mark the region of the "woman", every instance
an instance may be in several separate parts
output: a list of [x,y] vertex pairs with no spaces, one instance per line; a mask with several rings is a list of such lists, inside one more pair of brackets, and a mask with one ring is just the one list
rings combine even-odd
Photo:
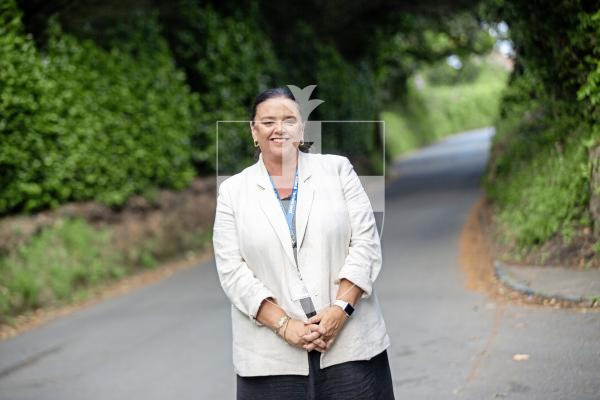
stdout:
[[387,350],[390,342],[373,284],[381,268],[381,247],[371,205],[349,160],[342,156],[305,153],[303,136],[305,124],[300,107],[287,87],[266,90],[257,97],[253,106],[250,125],[255,147],[260,149],[258,162],[220,183],[213,236],[216,264],[221,285],[231,303],[233,338],[233,359],[237,382],[237,399],[362,399],[394,399]]

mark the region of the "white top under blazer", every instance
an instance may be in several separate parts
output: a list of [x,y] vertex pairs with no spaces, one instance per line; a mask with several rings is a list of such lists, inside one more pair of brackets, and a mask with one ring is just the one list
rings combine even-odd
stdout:
[[257,321],[255,317],[262,300],[271,296],[293,318],[306,320],[301,304],[293,297],[301,276],[317,311],[335,301],[341,277],[350,280],[364,291],[351,317],[344,325],[331,348],[320,355],[320,368],[352,360],[368,360],[390,346],[390,340],[373,285],[382,267],[381,245],[370,201],[350,161],[344,156],[298,152],[298,188],[296,213],[297,252],[298,266],[295,259],[288,227],[280,204],[275,194],[261,154],[257,162],[219,184],[213,239],[216,266],[221,285],[231,304],[234,371],[241,376],[256,376],[290,374],[308,375],[309,368],[307,351],[290,345],[268,327]]

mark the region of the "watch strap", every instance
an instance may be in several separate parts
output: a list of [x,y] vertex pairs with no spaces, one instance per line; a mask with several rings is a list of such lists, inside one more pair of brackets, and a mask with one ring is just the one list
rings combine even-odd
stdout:
[[353,306],[349,303],[345,301],[340,299],[336,299],[333,303],[333,305],[336,305],[340,307],[344,311],[348,318],[351,316],[354,310]]

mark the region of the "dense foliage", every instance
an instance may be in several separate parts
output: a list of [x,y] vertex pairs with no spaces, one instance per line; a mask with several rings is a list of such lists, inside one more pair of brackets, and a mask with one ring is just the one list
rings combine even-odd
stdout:
[[360,1],[341,9],[316,0],[292,6],[265,1],[236,1],[202,2],[191,0],[161,1],[139,0],[132,2],[72,0],[53,4],[39,0],[8,0],[0,4],[0,135],[0,214],[40,210],[71,201],[93,199],[119,207],[134,193],[148,193],[159,187],[178,189],[187,186],[194,175],[231,174],[253,161],[253,149],[247,124],[252,99],[265,88],[290,84],[302,87],[318,85],[311,97],[325,100],[309,119],[329,122],[322,124],[321,151],[353,156],[360,173],[381,173],[384,157],[380,123],[348,121],[376,121],[385,102],[409,97],[405,80],[420,67],[453,53],[486,52],[492,43],[473,12],[468,11],[475,1],[426,2],[415,7],[410,1],[393,3]]
[[241,121],[219,123],[219,150],[218,155],[219,173],[232,172],[251,161],[251,136],[246,122],[249,118],[249,108],[256,95],[263,90],[276,85],[281,69],[269,39],[262,31],[252,15],[224,16],[220,14],[210,5],[202,7],[192,0],[180,0],[175,2],[171,11],[172,21],[163,17],[163,23],[169,25],[176,24],[176,29],[168,29],[167,37],[177,62],[186,73],[190,86],[198,93],[202,110],[199,128],[192,135],[192,154],[198,174],[207,174],[217,169],[217,121]]
[[198,110],[197,95],[191,92],[185,82],[185,76],[175,68],[168,48],[160,36],[155,18],[141,15],[129,29],[141,33],[108,50],[101,49],[89,40],[81,40],[62,32],[56,23],[50,24],[49,40],[43,52],[36,50],[31,38],[23,32],[19,13],[11,2],[4,2],[0,14],[0,83],[1,87],[0,116],[0,213],[18,210],[27,211],[56,206],[66,201],[95,199],[110,205],[121,205],[130,195],[158,186],[179,189],[186,187],[194,176],[189,150],[190,134],[194,131]]
[[505,239],[523,248],[541,244],[559,234],[567,244],[579,229],[591,225],[588,207],[591,193],[589,149],[599,144],[600,137],[598,101],[600,97],[599,75],[600,57],[600,13],[597,2],[578,0],[561,0],[548,7],[545,1],[500,0],[494,2],[490,10],[493,17],[508,21],[517,54],[517,67],[511,76],[510,85],[503,98],[492,153],[492,159],[485,180],[487,193],[495,202],[499,211],[498,217],[509,233]]
[[468,130],[493,126],[498,117],[499,101],[509,74],[505,66],[494,63],[490,57],[473,57],[462,60],[462,68],[452,68],[445,60],[422,69],[409,80],[406,98],[401,102],[386,104],[381,118],[386,122],[386,149],[396,156],[412,149],[427,145],[447,135]]

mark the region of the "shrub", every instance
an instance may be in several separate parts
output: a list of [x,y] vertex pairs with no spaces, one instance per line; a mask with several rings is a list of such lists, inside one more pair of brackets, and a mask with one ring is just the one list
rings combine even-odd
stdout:
[[0,62],[0,80],[2,95],[0,130],[5,138],[0,144],[0,167],[2,171],[2,187],[0,191],[0,213],[37,210],[58,205],[65,202],[94,199],[112,206],[122,205],[132,194],[143,192],[157,186],[178,189],[186,187],[194,176],[190,155],[190,136],[196,128],[198,110],[198,97],[189,91],[183,74],[176,69],[167,46],[159,33],[156,18],[138,15],[130,27],[138,35],[123,41],[122,46],[104,50],[89,40],[81,40],[62,32],[56,21],[50,24],[49,40],[45,53],[37,53],[30,38],[23,36],[18,18],[11,18],[10,32],[0,38],[0,47],[6,56]]

